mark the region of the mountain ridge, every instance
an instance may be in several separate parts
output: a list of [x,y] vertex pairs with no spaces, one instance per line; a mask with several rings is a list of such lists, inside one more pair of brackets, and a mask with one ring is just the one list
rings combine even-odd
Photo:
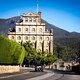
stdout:
[[[76,32],[69,32],[63,29],[59,28],[54,25],[53,25],[42,19],[42,22],[45,23],[46,23],[46,30],[49,29],[47,30],[53,29],[54,39],[54,43],[57,44],[55,43],[59,43],[63,44],[67,38],[67,41],[69,38],[72,42],[73,39],[80,39],[80,33]],[[3,36],[7,36],[7,35],[9,28],[14,28],[15,27],[15,23],[20,19],[20,16],[15,16],[17,17],[14,17],[6,19],[0,19],[0,34],[5,35]]]

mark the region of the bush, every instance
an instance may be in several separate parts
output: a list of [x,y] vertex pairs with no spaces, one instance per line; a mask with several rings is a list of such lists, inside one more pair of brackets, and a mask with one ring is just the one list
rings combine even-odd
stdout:
[[25,49],[16,42],[3,37],[4,36],[0,36],[0,64],[7,64],[5,65],[10,64],[16,64],[14,65],[18,64],[22,64],[23,61],[25,56]]

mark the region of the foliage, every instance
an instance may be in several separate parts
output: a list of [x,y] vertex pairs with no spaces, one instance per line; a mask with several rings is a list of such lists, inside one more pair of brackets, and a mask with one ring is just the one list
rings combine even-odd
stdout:
[[32,43],[31,42],[27,42],[23,44],[24,49],[25,47],[26,52],[26,56],[24,60],[23,64],[34,64],[36,56],[36,51],[33,47]]
[[[75,59],[79,57],[79,52],[80,48],[78,46],[76,49],[76,46],[74,50],[74,48],[72,49],[71,47],[67,46],[62,46],[61,44],[57,44],[54,48],[54,52],[58,57],[60,59],[66,60],[70,60]],[[79,46],[79,45],[80,44],[76,45]]]
[[56,56],[49,52],[49,54],[48,52],[45,58],[45,64],[48,65],[49,65],[55,62],[55,60],[56,62],[58,58]]
[[34,65],[42,65],[47,64],[45,65],[51,64],[58,59],[57,58],[57,57],[51,53],[47,52],[40,52],[42,51],[37,52],[33,47],[32,43],[31,42],[27,42],[23,44],[24,47],[26,51],[26,56],[24,60],[23,64]]
[[24,47],[21,46],[16,42],[3,37],[4,36],[0,36],[0,64],[22,64],[23,61],[25,56],[25,51]]

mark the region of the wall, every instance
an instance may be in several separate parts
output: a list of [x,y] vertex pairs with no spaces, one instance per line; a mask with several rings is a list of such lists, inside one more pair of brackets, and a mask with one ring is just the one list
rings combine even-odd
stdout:
[[54,62],[56,63],[53,63],[53,69],[55,69],[62,70],[62,69],[63,68],[63,70],[67,70],[71,70],[72,68],[72,63],[70,62],[64,62],[63,66],[65,67],[63,67],[61,67],[61,65],[62,63],[57,62],[58,63]]
[[20,67],[18,66],[8,66],[0,65],[0,74],[4,73],[8,73],[19,72],[20,71]]

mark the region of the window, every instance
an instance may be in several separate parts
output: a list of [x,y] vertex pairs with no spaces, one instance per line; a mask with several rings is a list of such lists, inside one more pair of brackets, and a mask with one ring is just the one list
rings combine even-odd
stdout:
[[42,40],[42,37],[40,37],[40,40]]
[[42,48],[42,42],[41,42],[39,44]]
[[18,40],[21,40],[21,36],[18,36]]
[[21,32],[21,28],[19,28],[19,32]]
[[47,48],[49,46],[49,42],[47,42],[46,45]]
[[25,39],[28,40],[28,39],[27,35]]
[[30,17],[29,22],[32,22],[32,19]]
[[41,51],[41,49],[38,50]]
[[35,32],[35,28],[32,28],[32,32]]
[[27,19],[26,17],[25,22],[28,22],[28,18]]
[[28,28],[26,28],[25,31],[28,32]]
[[48,52],[48,49],[46,49],[46,52]]
[[20,40],[19,43],[20,44],[21,44]]
[[33,44],[33,47],[35,47],[35,42],[31,43]]
[[35,17],[33,21],[36,22],[36,21]]
[[32,40],[35,40],[35,37],[33,35]]
[[12,36],[13,41],[14,40],[14,36]]
[[28,22],[28,19],[26,19],[25,22]]
[[49,41],[49,37],[48,37],[45,39]]
[[42,32],[42,28],[41,29],[40,27],[39,32]]

